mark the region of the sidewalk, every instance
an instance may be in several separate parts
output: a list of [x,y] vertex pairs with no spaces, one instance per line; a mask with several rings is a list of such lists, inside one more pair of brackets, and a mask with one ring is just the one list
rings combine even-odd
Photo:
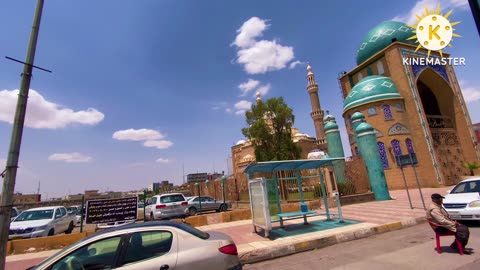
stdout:
[[[410,209],[406,190],[398,190],[389,192],[394,200],[386,201],[376,201],[344,206],[342,208],[343,216],[346,222],[342,224],[336,221],[326,221],[326,216],[319,216],[308,218],[309,225],[303,225],[303,219],[294,220],[285,222],[286,228],[281,230],[278,223],[274,223],[274,229],[272,233],[272,240],[266,239],[261,235],[253,233],[252,220],[246,220],[202,226],[197,228],[206,231],[213,230],[223,232],[231,236],[237,245],[239,255],[243,263],[251,263],[283,256],[362,238],[381,233],[415,225],[425,221],[425,212],[417,189],[409,189],[414,209]],[[46,251],[44,252],[7,256],[7,264],[22,260],[32,260],[39,261],[57,251]],[[435,193],[445,194],[449,187],[442,188],[426,188],[422,189],[426,207],[430,202],[430,194]],[[336,208],[332,208],[332,212],[337,212]]]

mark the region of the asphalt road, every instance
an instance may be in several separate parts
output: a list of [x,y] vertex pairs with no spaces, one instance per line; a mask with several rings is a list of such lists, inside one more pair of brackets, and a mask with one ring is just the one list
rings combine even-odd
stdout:
[[449,247],[454,238],[450,236],[441,237],[442,254],[438,254],[435,249],[435,239],[433,231],[428,224],[423,224],[412,227],[367,238],[343,243],[320,249],[297,254],[268,261],[245,265],[244,270],[266,270],[270,269],[281,270],[333,269],[338,270],[360,270],[364,269],[373,270],[419,269],[438,270],[444,269],[448,270],[457,269],[466,270],[480,269],[480,223],[468,223],[470,233],[470,241],[466,248],[473,248],[472,254],[462,256]]

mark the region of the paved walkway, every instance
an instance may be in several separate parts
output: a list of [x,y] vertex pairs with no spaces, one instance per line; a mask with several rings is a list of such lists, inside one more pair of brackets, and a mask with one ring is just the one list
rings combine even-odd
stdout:
[[[253,233],[252,220],[246,220],[202,226],[198,228],[205,231],[213,230],[223,232],[231,236],[237,245],[239,254],[244,262],[252,262],[282,256],[337,243],[366,237],[377,233],[414,225],[424,220],[425,213],[418,189],[409,189],[414,209],[410,208],[406,190],[390,191],[393,200],[385,201],[375,201],[351,205],[342,206],[343,217],[348,222],[342,225],[337,222],[329,223],[325,221],[325,215],[308,218],[310,225],[303,225],[303,219],[294,220],[285,222],[288,226],[283,230],[279,228],[279,223],[274,223],[273,240],[266,239],[260,234]],[[21,260],[38,260],[55,251],[49,251],[49,253],[41,253],[7,256],[7,267],[11,263]],[[449,187],[442,188],[422,188],[426,207],[430,202],[430,194],[435,193],[445,194]],[[331,212],[337,212],[337,208],[332,208]],[[6,269],[12,269],[11,265]],[[325,210],[320,208],[320,212]]]

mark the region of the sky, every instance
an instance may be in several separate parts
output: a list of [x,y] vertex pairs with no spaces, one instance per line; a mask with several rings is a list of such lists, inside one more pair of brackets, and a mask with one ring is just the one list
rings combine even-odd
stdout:
[[[322,108],[341,119],[343,102],[337,78],[340,72],[352,70],[355,66],[356,52],[366,32],[381,22],[393,19],[414,24],[415,14],[422,13],[425,3],[432,9],[440,2],[443,13],[453,8],[452,20],[461,21],[455,28],[462,38],[454,38],[453,47],[444,50],[454,56],[467,58],[467,65],[455,67],[473,122],[480,122],[480,55],[478,50],[480,41],[467,0],[413,1],[313,1],[220,1],[153,0],[135,1],[77,1],[47,0],[44,7],[35,61],[35,65],[54,71],[50,73],[35,70],[31,84],[15,192],[35,193],[39,185],[43,199],[79,193],[89,189],[123,191],[143,189],[153,182],[168,180],[176,184],[182,183],[185,173],[226,171],[232,146],[243,137],[240,129],[246,126],[244,113],[255,100],[255,92],[260,91],[263,99],[282,96],[295,114],[295,125],[301,132],[315,136],[309,98],[306,88],[306,62],[310,63],[316,76]],[[7,0],[0,3],[0,165],[5,165],[9,146],[22,65],[8,60],[4,56],[24,60],[31,29],[36,0]],[[344,121],[337,121],[344,132]],[[347,141],[345,132],[343,136],[345,147]]]

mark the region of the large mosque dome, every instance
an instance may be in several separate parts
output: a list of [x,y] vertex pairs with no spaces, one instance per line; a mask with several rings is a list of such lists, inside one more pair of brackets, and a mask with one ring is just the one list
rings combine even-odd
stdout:
[[344,101],[344,113],[348,110],[359,106],[373,102],[385,100],[396,99],[402,99],[394,83],[390,78],[378,75],[372,75],[363,79],[354,86],[347,96]]
[[393,40],[409,44],[415,45],[415,39],[409,40],[407,39],[415,35],[414,30],[406,24],[401,22],[393,21],[387,21],[378,25],[372,29],[365,35],[357,52],[357,64],[359,65],[369,58],[385,48],[392,43],[392,39]]

